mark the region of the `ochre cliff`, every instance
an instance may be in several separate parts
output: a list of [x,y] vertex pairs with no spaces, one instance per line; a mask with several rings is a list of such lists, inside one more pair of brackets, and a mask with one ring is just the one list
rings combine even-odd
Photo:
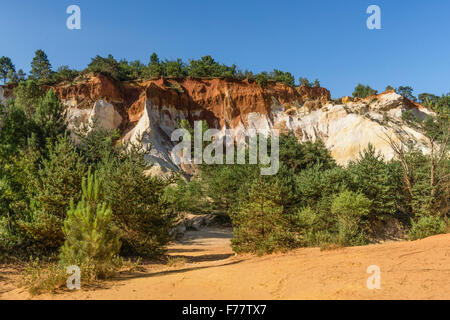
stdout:
[[[270,83],[264,88],[253,82],[237,80],[213,79],[166,79],[126,82],[118,82],[101,75],[91,75],[70,84],[59,84],[45,89],[53,88],[67,109],[69,129],[97,118],[100,126],[111,129],[120,129],[123,140],[135,141],[139,138],[152,147],[148,158],[161,168],[180,169],[173,162],[171,134],[178,126],[181,120],[186,119],[192,123],[196,120],[206,120],[211,128],[224,129],[237,129],[245,133],[248,129],[265,130],[277,129],[293,132],[300,141],[322,139],[340,165],[356,158],[361,150],[371,143],[389,160],[394,154],[384,138],[387,134],[394,138],[405,135],[415,140],[418,147],[427,153],[428,149],[425,137],[420,133],[405,125],[401,120],[403,112],[410,110],[418,117],[424,117],[431,112],[421,105],[410,101],[392,91],[361,99],[343,97],[341,104],[330,100],[330,92],[326,88],[301,86],[293,88],[283,84]],[[12,94],[12,88],[2,87],[0,94],[0,102]]]
[[[254,112],[269,115],[273,99],[282,104],[302,104],[309,100],[324,103],[330,100],[330,93],[327,89],[318,87],[299,87],[293,88],[283,84],[269,83],[267,87],[263,88],[254,82],[217,79],[208,80],[202,79],[164,79],[135,82],[116,82],[104,76],[97,75],[75,84],[58,85],[52,87],[63,102],[68,106],[81,109],[91,108],[95,101],[104,100],[114,105],[123,118],[122,126],[126,127],[138,121],[143,114],[146,101],[155,106],[161,106],[171,107],[184,113],[186,118],[191,121],[202,119],[207,120],[210,126],[219,127],[226,125],[233,127],[241,122],[246,123],[248,114]],[[164,109],[160,112],[166,112],[170,116]]]

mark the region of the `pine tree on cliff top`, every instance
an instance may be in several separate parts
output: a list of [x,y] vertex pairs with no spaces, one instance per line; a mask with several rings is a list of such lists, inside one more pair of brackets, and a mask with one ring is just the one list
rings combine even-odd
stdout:
[[52,73],[51,69],[51,65],[48,58],[46,54],[43,50],[38,50],[35,52],[35,56],[33,59],[31,63],[31,77],[35,79],[48,79]]

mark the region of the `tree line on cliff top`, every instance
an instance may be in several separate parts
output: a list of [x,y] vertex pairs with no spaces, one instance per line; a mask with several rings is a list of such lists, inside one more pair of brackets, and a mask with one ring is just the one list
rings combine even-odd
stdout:
[[[291,73],[275,69],[271,72],[254,73],[247,70],[243,71],[234,64],[230,66],[220,63],[207,54],[199,59],[190,59],[187,63],[180,59],[171,60],[167,59],[160,59],[156,53],[151,54],[148,64],[143,63],[139,60],[129,61],[125,59],[117,60],[111,55],[104,57],[98,55],[92,59],[87,68],[81,71],[72,69],[67,66],[62,66],[53,72],[50,61],[43,50],[37,50],[31,64],[31,72],[27,78],[37,80],[42,84],[54,84],[66,81],[70,82],[80,75],[88,73],[99,73],[119,81],[126,81],[142,79],[177,78],[213,78],[236,79],[254,81],[265,87],[268,82],[278,82],[291,86],[295,86],[295,78]],[[26,79],[26,75],[21,69],[16,72],[15,66],[9,57],[0,57],[0,78],[5,83],[17,83]],[[300,77],[299,81],[300,85],[315,86],[320,86],[319,81],[309,82],[305,77]]]
[[[190,59],[187,63],[179,59],[172,60],[160,59],[155,52],[151,56],[147,65],[138,60],[129,61],[125,59],[117,60],[111,55],[104,57],[98,55],[92,59],[87,68],[81,71],[72,69],[66,65],[59,67],[56,71],[52,71],[52,66],[44,50],[37,50],[31,64],[31,70],[28,79],[35,80],[40,84],[52,85],[64,82],[73,82],[78,76],[89,73],[101,74],[118,81],[127,81],[143,79],[175,78],[179,79],[186,78],[204,78],[208,79],[215,78],[247,80],[251,82],[255,82],[264,88],[269,82],[282,83],[292,87],[296,85],[295,78],[291,73],[275,69],[271,72],[254,73],[248,70],[243,71],[235,65],[227,66],[216,61],[208,55],[198,59]],[[10,58],[3,56],[0,60],[0,79],[4,84],[21,82],[27,79],[27,75],[22,69],[16,70],[15,66]],[[394,90],[399,94],[412,101],[423,103],[436,103],[441,97],[428,93],[421,93],[417,97],[413,95],[413,88],[409,86],[400,86],[396,88],[389,85],[384,91]],[[357,98],[365,98],[379,92],[369,86],[358,83],[352,95]],[[299,77],[298,82],[299,86],[320,87],[320,80],[309,81],[306,77]]]

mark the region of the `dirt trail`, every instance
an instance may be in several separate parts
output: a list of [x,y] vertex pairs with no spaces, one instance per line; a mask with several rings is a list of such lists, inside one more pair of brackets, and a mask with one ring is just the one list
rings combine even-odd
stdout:
[[[262,257],[234,255],[229,245],[230,231],[210,228],[199,232],[188,232],[183,242],[170,245],[169,255],[184,257],[187,262],[179,266],[147,265],[145,271],[121,276],[104,284],[104,288],[88,291],[66,292],[56,295],[44,295],[33,298],[38,299],[450,299],[450,234],[437,236],[414,242],[396,242],[326,251],[315,248],[300,249],[284,254],[276,254]],[[366,271],[369,265],[378,265],[381,270],[381,290],[369,290],[365,284],[369,275]],[[26,299],[30,298],[24,289],[0,289],[0,299]]]

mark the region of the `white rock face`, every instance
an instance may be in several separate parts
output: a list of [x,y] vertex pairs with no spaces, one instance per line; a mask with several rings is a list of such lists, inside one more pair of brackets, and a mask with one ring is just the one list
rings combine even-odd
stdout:
[[[420,133],[402,124],[401,117],[404,111],[403,98],[395,93],[388,93],[366,104],[360,102],[343,105],[334,105],[328,104],[321,109],[305,114],[300,108],[293,116],[282,113],[275,114],[275,124],[284,124],[286,128],[300,135],[302,141],[322,139],[338,163],[344,165],[358,157],[360,151],[366,148],[370,142],[388,161],[394,157],[394,152],[386,141],[386,135],[396,139],[399,135],[412,137],[416,142],[418,147],[425,153],[429,152],[428,146],[425,137]],[[431,113],[425,109],[414,108],[410,110],[418,117],[422,118]]]
[[94,105],[90,113],[89,117],[89,121],[93,122],[96,121],[99,126],[105,129],[113,129],[111,130],[117,129],[120,125],[122,121],[122,117],[115,109],[113,105],[103,100],[98,100]]
[[115,109],[113,105],[103,100],[99,100],[94,103],[93,109],[80,109],[76,108],[76,104],[68,106],[66,102],[66,117],[68,121],[68,128],[71,133],[71,136],[76,142],[78,139],[74,133],[75,129],[79,128],[83,125],[92,124],[96,121],[96,125],[105,129],[117,129],[120,125],[122,121],[122,117],[120,115]]
[[146,158],[148,160],[152,162],[155,166],[159,166],[173,170],[179,169],[174,163],[171,153],[174,143],[170,141],[170,137],[171,131],[175,129],[175,128],[169,130],[168,123],[165,122],[165,115],[160,112],[156,112],[157,108],[151,106],[148,99],[145,104],[145,108],[143,114],[135,127],[124,136],[123,140],[135,143],[141,142],[145,148],[151,148],[149,153]]

